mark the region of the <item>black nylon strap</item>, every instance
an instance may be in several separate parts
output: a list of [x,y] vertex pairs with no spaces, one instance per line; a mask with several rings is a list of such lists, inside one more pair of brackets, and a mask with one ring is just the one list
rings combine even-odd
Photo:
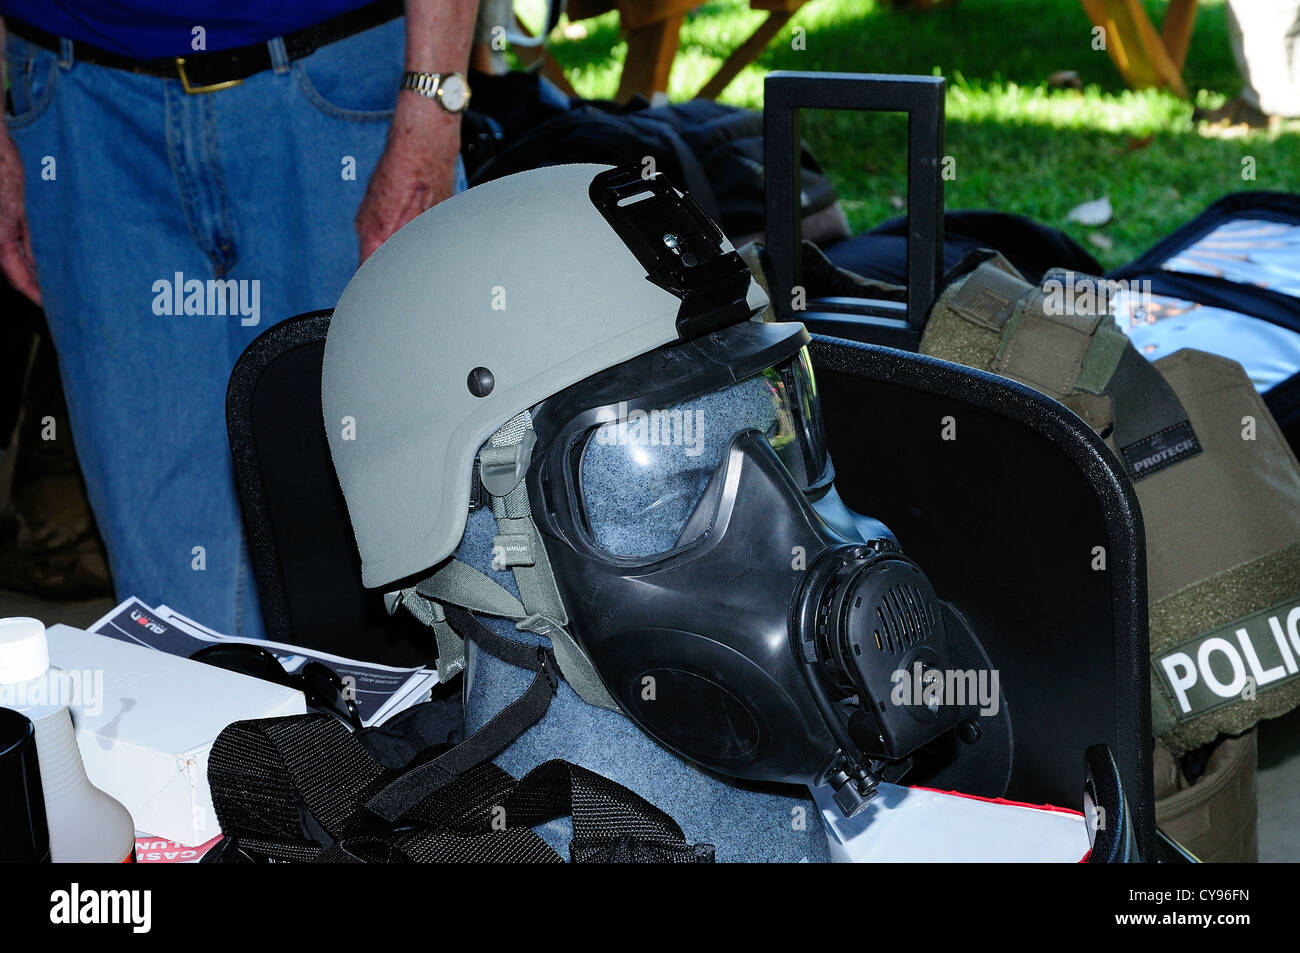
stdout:
[[497,658],[511,665],[533,671],[539,671],[537,647],[529,645],[500,636],[489,628],[471,612],[458,606],[446,605],[444,609],[447,621],[462,638],[471,641]]
[[412,862],[459,863],[563,863],[563,859],[533,831],[526,828],[513,828],[473,835],[425,830],[406,835],[399,839],[393,847]]
[[531,828],[556,818],[572,815],[574,836],[569,851],[574,862],[713,862],[712,846],[687,844],[680,826],[668,815],[627,788],[586,769],[560,760],[545,762],[517,781],[490,760],[544,715],[557,688],[556,663],[548,650],[499,637],[467,611],[448,607],[448,618],[459,632],[502,659],[538,673],[526,691],[466,741],[424,761],[420,755],[404,768],[385,768],[338,720],[319,714],[233,723],[218,737],[209,760],[209,784],[225,840],[212,854],[211,862],[561,862],[562,858]]
[[233,723],[220,733],[209,754],[208,778],[214,807],[223,830],[235,830],[252,837],[308,839],[304,811],[334,838],[346,834],[356,806],[357,793],[376,791],[389,775],[342,723],[327,715],[313,714],[290,718],[268,718]]
[[[562,816],[573,816],[573,834],[570,851],[573,862],[708,863],[715,859],[712,845],[688,845],[679,825],[666,813],[623,786],[586,769],[562,760],[552,760],[536,767],[505,792],[481,787],[476,794],[459,788],[461,813],[472,820],[456,831],[427,827],[401,835],[390,843],[373,838],[344,841],[320,856],[322,861],[360,857],[372,861],[390,859],[384,852],[388,848],[403,858],[418,862],[555,862],[563,860],[530,828]],[[413,817],[425,813],[423,805],[413,811]]]
[[673,818],[629,789],[583,767],[561,760],[553,760],[538,766],[523,777],[503,809],[508,822],[531,826],[556,816],[573,815],[573,837],[570,847],[571,860],[578,863],[595,862],[712,863],[715,854],[712,845],[691,845],[686,842],[682,830]]
[[394,822],[428,795],[450,783],[467,770],[496,756],[546,713],[555,691],[555,682],[550,665],[544,665],[524,694],[501,711],[464,742],[431,761],[407,771],[386,786],[366,802],[367,809],[384,820]]
[[402,821],[403,831],[357,832],[327,845],[293,837],[290,830],[282,838],[259,836],[234,827],[223,813],[222,826],[228,837],[205,861],[234,863],[259,861],[336,863],[421,862],[558,862],[563,859],[530,828],[565,815],[574,818],[570,860],[582,863],[709,863],[715,858],[712,845],[687,843],[679,825],[668,815],[627,788],[584,768],[559,759],[538,766],[517,782],[492,763],[481,765],[440,789],[429,793]]
[[497,635],[468,611],[450,606],[445,609],[448,621],[458,633],[507,663],[537,672],[529,687],[522,695],[499,712],[464,742],[431,761],[407,771],[376,794],[366,804],[367,810],[391,823],[410,810],[430,793],[450,783],[469,769],[494,757],[544,716],[558,687],[557,666],[549,650],[516,642]]

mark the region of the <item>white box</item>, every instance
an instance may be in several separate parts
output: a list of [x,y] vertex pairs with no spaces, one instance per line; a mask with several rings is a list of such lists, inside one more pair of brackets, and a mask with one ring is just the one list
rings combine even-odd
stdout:
[[[189,846],[201,845],[220,833],[208,786],[207,767],[209,751],[218,734],[230,723],[241,720],[302,714],[305,710],[304,694],[294,689],[63,625],[47,629],[51,665],[80,676],[92,686],[70,707],[86,772],[92,783],[120,801],[129,811],[137,829]],[[102,672],[102,697],[92,688]]]

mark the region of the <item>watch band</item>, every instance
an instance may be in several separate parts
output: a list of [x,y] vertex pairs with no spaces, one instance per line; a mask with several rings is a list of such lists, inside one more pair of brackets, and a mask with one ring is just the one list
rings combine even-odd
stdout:
[[[468,83],[464,75],[458,72],[436,73],[413,71],[404,71],[398,89],[412,91],[428,98],[435,99],[447,112],[458,113],[464,109],[469,97]],[[442,92],[449,79],[458,78],[465,91],[465,101],[457,108],[449,107]]]
[[402,75],[399,87],[400,89],[413,91],[430,98],[435,98],[438,87],[441,83],[444,74],[412,71],[405,71]]

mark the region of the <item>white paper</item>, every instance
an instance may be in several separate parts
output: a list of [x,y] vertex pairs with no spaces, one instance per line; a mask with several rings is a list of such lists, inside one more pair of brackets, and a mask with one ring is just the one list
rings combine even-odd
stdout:
[[429,692],[438,681],[437,670],[423,667],[396,667],[351,659],[316,650],[279,642],[244,640],[219,633],[164,605],[154,608],[130,596],[90,627],[91,632],[187,658],[200,648],[214,643],[247,642],[261,646],[272,652],[291,675],[311,660],[321,662],[338,674],[353,693],[364,726],[377,724],[427,698]]
[[814,788],[812,793],[826,827],[833,859],[840,862],[878,863],[893,862],[1080,862],[1090,849],[1082,812],[968,797],[959,794],[881,783],[876,797],[853,819],[842,817],[829,786]]

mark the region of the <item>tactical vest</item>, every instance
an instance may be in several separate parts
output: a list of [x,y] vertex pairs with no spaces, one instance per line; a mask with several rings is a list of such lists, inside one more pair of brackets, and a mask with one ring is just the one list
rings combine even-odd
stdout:
[[[1242,736],[1263,719],[1280,716],[1300,704],[1300,466],[1259,394],[1238,363],[1188,348],[1148,363],[1110,316],[1111,298],[1125,290],[1101,279],[1060,271],[1049,272],[1037,288],[1025,282],[998,256],[949,285],[934,307],[920,346],[922,353],[984,369],[1026,384],[1055,398],[1084,419],[1110,446],[1135,487],[1146,531],[1153,730],[1163,750],[1157,750],[1157,811],[1170,819],[1207,813],[1211,798],[1247,793],[1226,809],[1242,832],[1220,859],[1254,859],[1254,738],[1234,739],[1227,758],[1206,748],[1225,736]],[[1192,759],[1203,746],[1211,765],[1236,774],[1194,787],[1167,766],[1177,758]]]

